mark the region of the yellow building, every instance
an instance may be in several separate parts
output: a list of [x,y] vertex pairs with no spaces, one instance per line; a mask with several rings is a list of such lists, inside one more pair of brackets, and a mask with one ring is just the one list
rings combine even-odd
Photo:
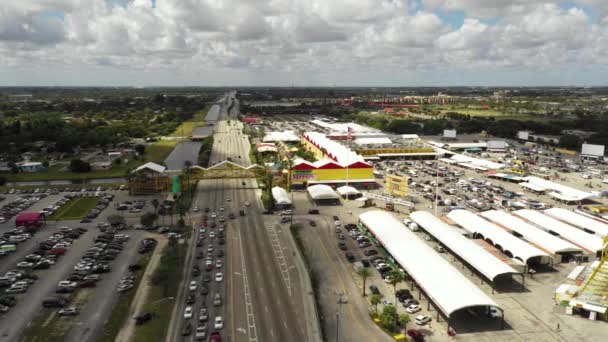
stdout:
[[385,184],[385,188],[386,192],[394,196],[399,197],[404,197],[408,194],[409,190],[408,181],[408,177],[403,176],[391,175],[386,175],[385,179],[386,183]]
[[289,172],[290,183],[292,187],[305,187],[309,185],[320,184],[326,184],[332,186],[336,186],[348,184],[356,188],[375,188],[378,186],[373,175],[373,167],[366,163],[359,161],[350,164],[348,168],[340,165],[329,159],[325,159],[312,163],[302,160],[297,160]]

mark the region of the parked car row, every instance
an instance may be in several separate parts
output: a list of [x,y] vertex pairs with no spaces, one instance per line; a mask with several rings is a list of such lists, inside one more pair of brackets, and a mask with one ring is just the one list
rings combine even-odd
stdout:
[[127,210],[131,213],[140,213],[145,206],[146,205],[146,201],[141,199],[133,201],[125,201],[119,204],[116,209],[120,211],[127,211]]
[[69,187],[61,188],[47,188],[27,189],[23,190],[17,189],[9,189],[4,191],[4,194],[58,194],[62,192],[90,192],[107,191],[111,191],[126,190],[126,186],[121,184],[120,186],[110,187],[104,187],[74,188]]
[[140,247],[138,249],[138,253],[140,254],[144,254],[153,251],[157,244],[157,240],[156,240],[152,238],[144,238],[146,239],[142,239],[140,243]]
[[89,212],[85,215],[81,221],[81,223],[87,223],[92,222],[93,219],[97,218],[100,213],[108,207],[113,200],[114,196],[115,195],[111,195],[101,194],[100,198],[95,207],[89,210]]
[[11,202],[4,204],[0,209],[0,216],[5,221],[28,209],[43,198],[47,196],[46,194],[37,194],[35,195],[25,195],[20,197],[16,199]]

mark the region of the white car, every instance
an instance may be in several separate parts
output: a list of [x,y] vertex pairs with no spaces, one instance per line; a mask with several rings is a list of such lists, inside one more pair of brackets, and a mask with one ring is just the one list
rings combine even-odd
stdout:
[[17,265],[17,267],[22,268],[30,268],[34,266],[34,264],[30,262],[24,261],[23,262],[19,262]]
[[222,329],[223,327],[223,321],[222,316],[216,316],[214,322],[214,328],[217,329]]
[[198,207],[194,207],[193,210],[193,212],[199,212],[200,210],[200,208]]
[[57,286],[60,287],[70,287],[75,288],[77,287],[77,283],[72,281],[60,281]]
[[218,269],[223,267],[223,264],[221,259],[217,259],[216,262],[215,267],[218,268]]
[[431,317],[424,315],[418,315],[420,316],[416,316],[415,321],[416,325],[421,325],[421,326],[426,324],[427,323],[431,321]]
[[335,221],[334,223],[336,227],[340,227],[341,226],[341,222],[339,221]]
[[220,207],[219,210],[220,211],[224,211],[225,210],[224,207]]
[[211,239],[215,238],[215,233],[214,232],[210,232],[209,235],[209,236]]
[[245,206],[250,206],[250,202],[248,201],[246,201],[244,202]]
[[193,315],[193,311],[191,306],[187,306],[185,309],[184,314],[184,318],[187,319],[191,319]]
[[406,308],[406,312],[410,313],[411,314],[417,313],[417,312],[421,311],[421,307],[418,305],[414,305],[416,304],[412,305],[411,305]]
[[217,216],[218,215],[214,212],[212,213],[211,214],[211,218],[216,218]]
[[223,280],[223,274],[221,272],[217,272],[215,276],[215,281],[218,282],[222,282]]
[[197,287],[197,282],[195,281],[191,281],[189,286],[189,290],[192,291],[196,291]]

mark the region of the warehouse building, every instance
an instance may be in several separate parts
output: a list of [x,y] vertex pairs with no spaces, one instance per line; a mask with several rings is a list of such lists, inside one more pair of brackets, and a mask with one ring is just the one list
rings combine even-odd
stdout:
[[340,196],[330,187],[326,185],[318,184],[319,185],[308,186],[307,191],[309,196],[316,204],[321,205],[336,205],[340,204]]
[[375,210],[360,214],[359,221],[360,228],[369,232],[407,273],[419,287],[421,292],[428,298],[428,310],[431,304],[437,309],[437,320],[441,315],[447,319],[448,329],[453,327],[453,322],[458,315],[470,312],[482,313],[473,317],[468,317],[469,321],[473,319],[480,320],[492,310],[500,311],[501,329],[504,323],[504,317],[503,310],[494,301],[453,266],[411,231],[398,219],[388,212]]

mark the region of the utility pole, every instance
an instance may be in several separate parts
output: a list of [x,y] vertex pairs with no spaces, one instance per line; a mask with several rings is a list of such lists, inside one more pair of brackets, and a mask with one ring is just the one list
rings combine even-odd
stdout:
[[344,300],[343,299],[343,293],[340,293],[339,295],[339,299],[337,303],[339,306],[338,313],[337,311],[336,318],[336,337],[335,341],[338,342],[339,342],[339,336],[340,322],[340,318],[342,309],[342,305],[346,304],[348,302]]

